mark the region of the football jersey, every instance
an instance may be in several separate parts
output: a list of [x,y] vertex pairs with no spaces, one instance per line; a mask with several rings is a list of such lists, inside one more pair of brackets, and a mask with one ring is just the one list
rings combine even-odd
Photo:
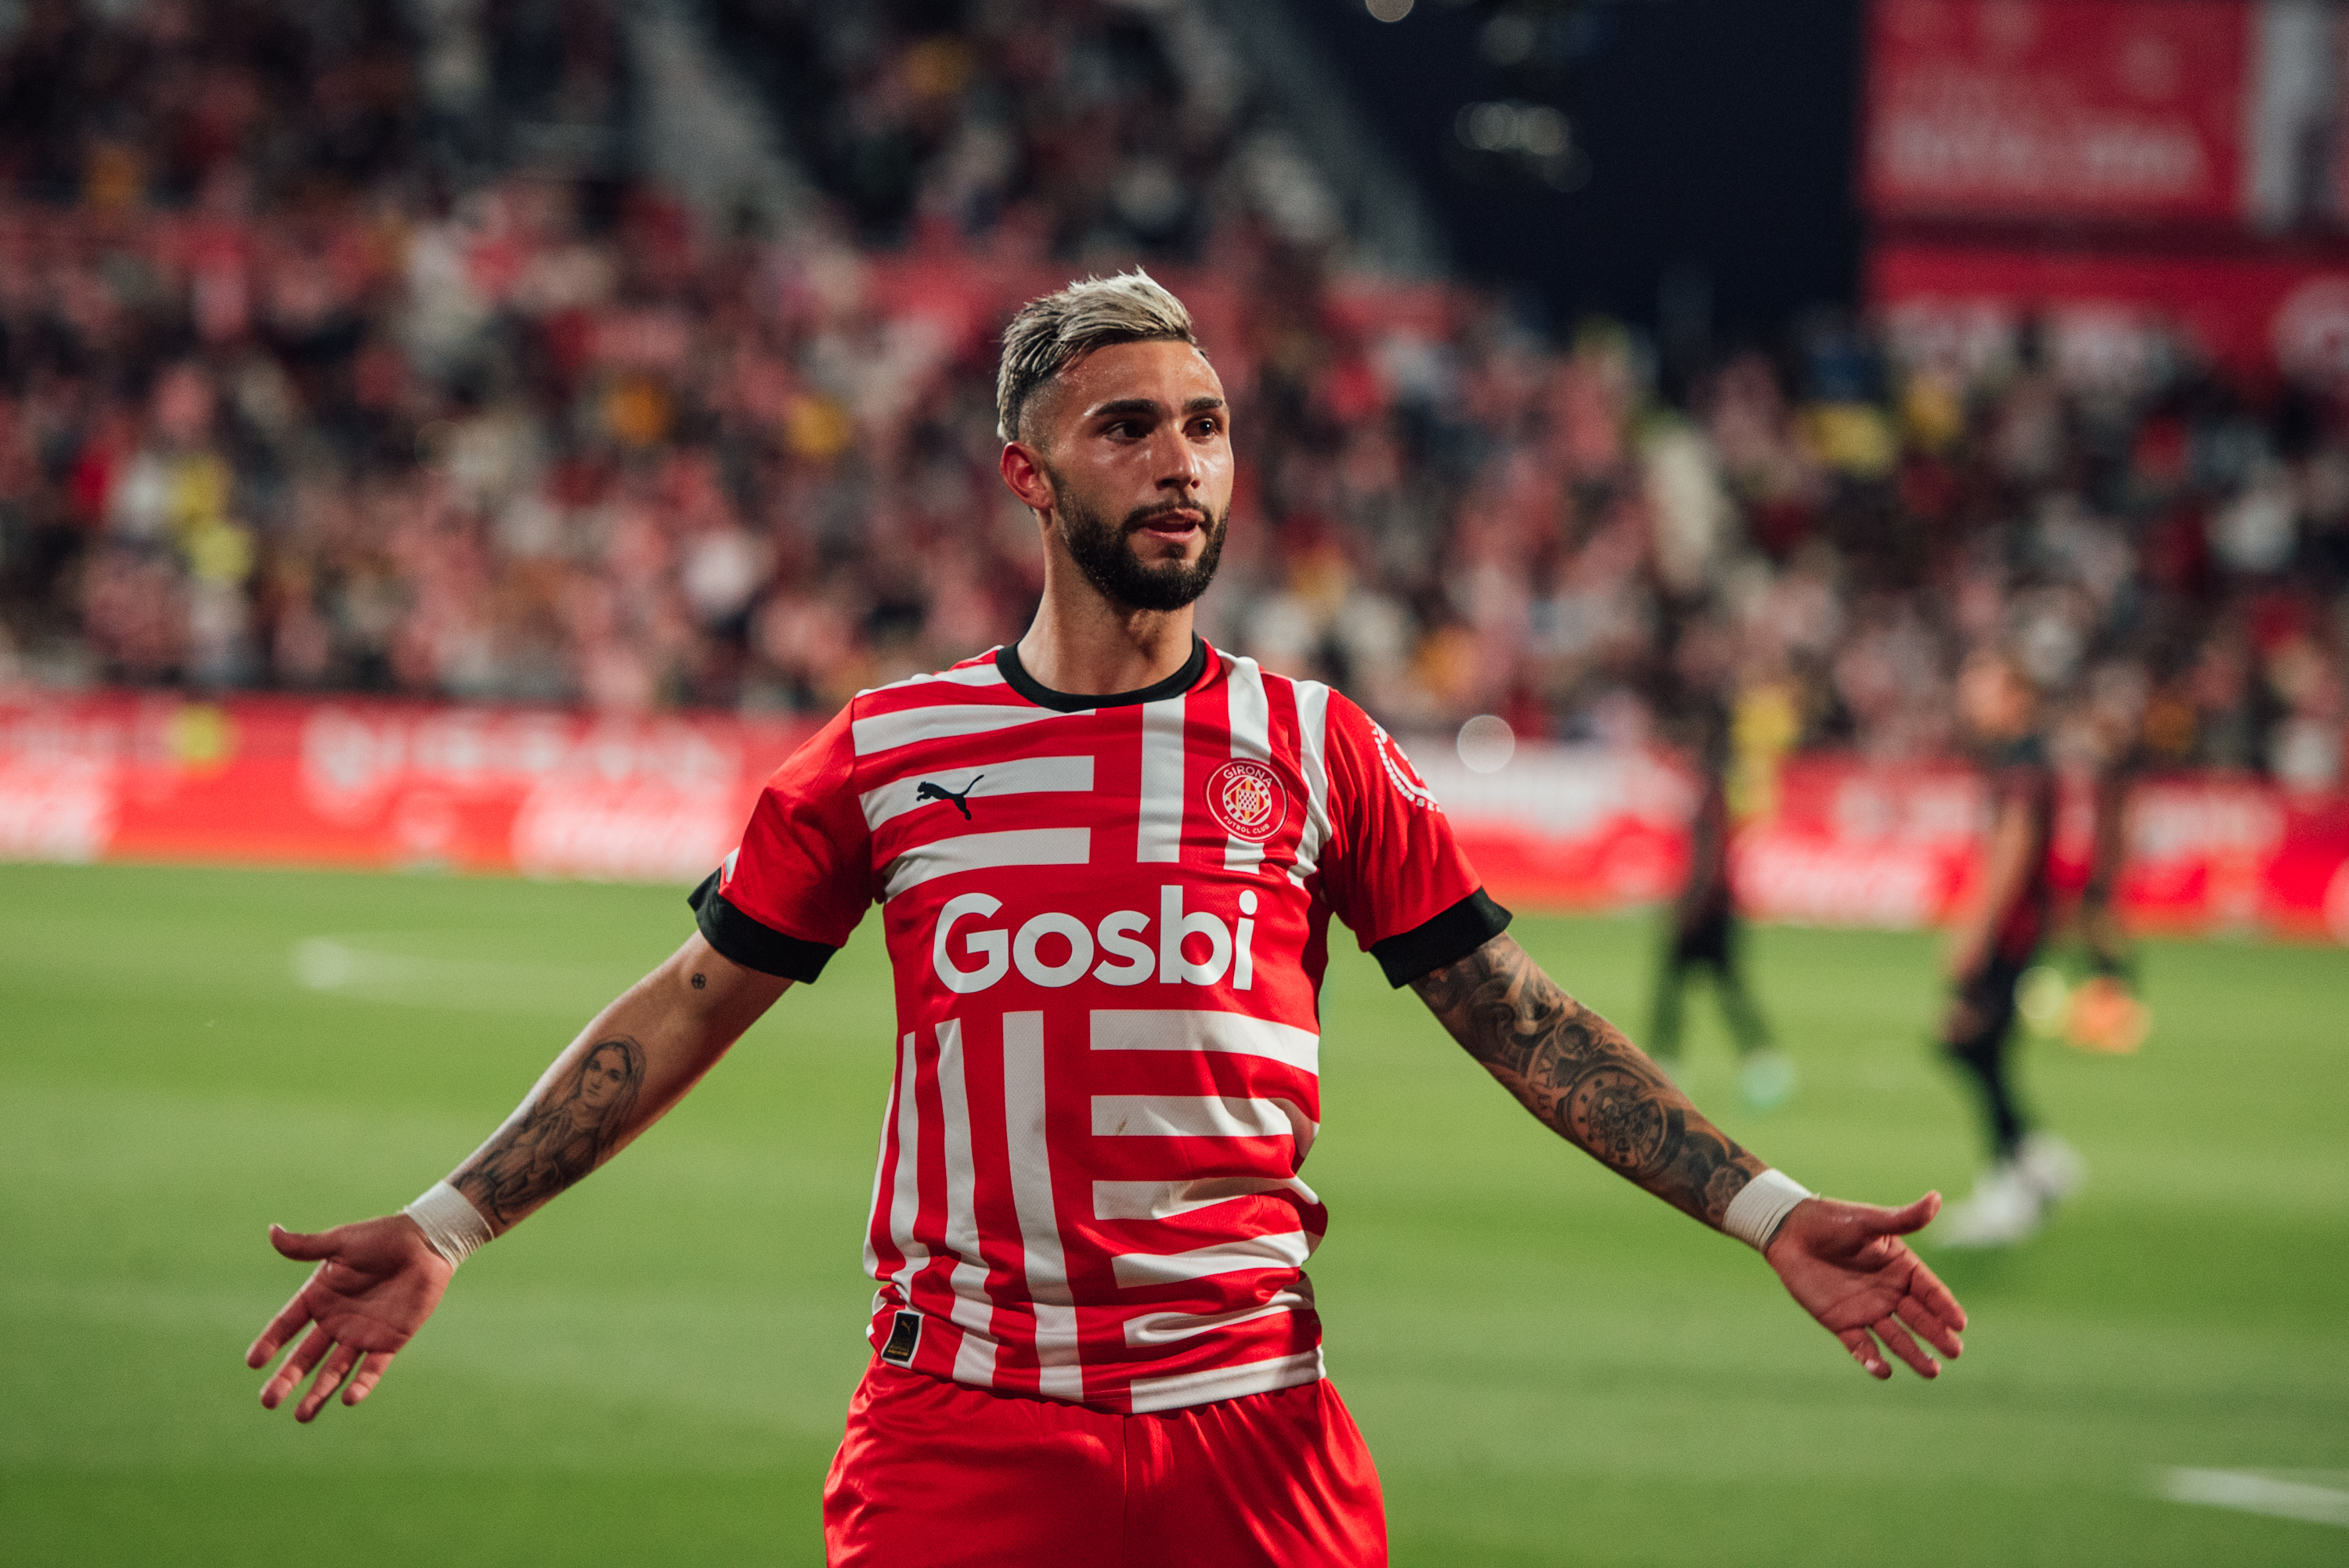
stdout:
[[1381,727],[1324,685],[1273,676],[1196,641],[1187,666],[1153,689],[1111,696],[1071,696],[1039,686],[1009,649],[859,696],[771,776],[736,851],[694,897],[700,927],[718,951],[748,966],[809,981],[877,903],[895,978],[895,1076],[882,1135],[864,1262],[879,1285],[870,1336],[884,1360],[968,1384],[1139,1412],[1194,1405],[1320,1377],[1319,1328],[1304,1265],[1327,1228],[1326,1209],[1300,1174],[1319,1125],[1318,994],[1334,913],[1399,985],[1471,952],[1507,923],[1481,889],[1427,788]]

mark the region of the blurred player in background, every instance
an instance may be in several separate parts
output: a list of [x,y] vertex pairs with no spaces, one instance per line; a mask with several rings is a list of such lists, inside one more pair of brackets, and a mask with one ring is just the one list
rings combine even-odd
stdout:
[[504,1128],[403,1213],[274,1243],[320,1265],[247,1353],[257,1368],[309,1330],[263,1390],[273,1408],[317,1371],[295,1413],[309,1420],[339,1386],[356,1404],[432,1312],[463,1255],[556,1196],[657,1120],[792,982],[810,983],[876,902],[896,980],[895,1071],[866,1243],[874,1351],[824,1492],[825,1542],[833,1564],[1381,1564],[1387,1553],[1379,1479],[1351,1418],[1325,1379],[1307,1261],[1328,1213],[1299,1172],[1318,1130],[1319,988],[1333,913],[1495,1079],[1558,1134],[1691,1216],[1749,1242],[1871,1376],[1940,1370],[1912,1334],[1956,1356],[1963,1311],[1901,1240],[1938,1212],[1932,1193],[1897,1212],[1816,1197],[1722,1135],[1624,1036],[1561,992],[1509,936],[1425,787],[1380,726],[1327,686],[1275,676],[1195,636],[1191,606],[1216,573],[1235,485],[1228,405],[1180,302],[1138,273],[1074,285],[1026,305],[1007,331],[998,401],[1004,481],[1038,520],[1047,573],[1038,617],[1021,642],[858,696],[768,781],[737,850],[694,895],[698,932],[565,1049]]
[[1997,1246],[2020,1242],[2037,1230],[2048,1205],[2074,1191],[2085,1173],[2080,1158],[2056,1136],[2031,1129],[2013,1087],[2013,1055],[2019,984],[2047,938],[2053,903],[2050,861],[2057,790],[2039,729],[2039,696],[2026,672],[2003,650],[1983,649],[1969,657],[1959,677],[1960,719],[1982,751],[1988,775],[1991,820],[1980,881],[1950,934],[1949,968],[1953,992],[1940,1035],[1943,1047],[1980,1094],[1992,1161],[1971,1193],[1935,1227],[1933,1240],[1948,1246]]
[[1699,621],[1685,626],[1672,660],[1680,693],[1674,707],[1689,733],[1697,772],[1698,798],[1690,824],[1689,866],[1682,887],[1671,906],[1652,1016],[1650,1049],[1659,1062],[1678,1076],[1683,992],[1692,969],[1709,971],[1718,1002],[1741,1059],[1740,1086],[1747,1103],[1764,1110],[1784,1102],[1795,1087],[1795,1072],[1785,1054],[1773,1047],[1768,1028],[1744,981],[1740,965],[1741,933],[1731,875],[1730,852],[1734,828],[1728,787],[1732,760],[1732,717],[1720,688],[1727,676],[1724,638]]

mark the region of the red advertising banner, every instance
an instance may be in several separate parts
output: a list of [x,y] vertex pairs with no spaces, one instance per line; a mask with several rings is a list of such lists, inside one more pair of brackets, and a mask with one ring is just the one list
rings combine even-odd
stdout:
[[[379,701],[243,698],[216,704],[112,694],[65,699],[0,702],[0,860],[216,861],[460,871],[685,883],[699,880],[732,848],[762,780],[815,727],[714,715],[631,718]],[[1678,763],[1658,753],[1523,744],[1501,769],[1474,772],[1440,738],[1414,744],[1413,755],[1496,898],[1520,908],[1616,908],[1668,898],[1685,871],[1692,782]],[[1887,767],[1811,757],[1784,769],[1778,816],[1742,833],[1733,862],[1742,903],[1757,918],[1911,928],[1945,919],[1973,875],[1984,802],[1977,776],[1961,766]],[[2349,796],[2295,797],[2254,780],[2187,777],[2146,781],[2133,798],[2120,899],[2135,920],[2177,929],[2267,931],[2349,943]],[[2078,886],[2091,830],[2084,792],[2067,792],[2057,842],[2058,879]]]
[[2227,0],[1878,0],[1869,15],[1869,66],[1861,179],[1864,201],[1878,214],[1943,218],[2043,218],[2213,222],[2239,222],[2246,209],[2244,128],[2252,46],[2251,7]]
[[74,861],[104,859],[225,861],[383,868],[419,866],[612,880],[698,881],[733,845],[761,781],[814,727],[803,723],[754,724],[729,717],[618,719],[559,713],[378,702],[250,698],[215,704],[111,695],[63,702],[0,706],[0,858]]
[[2146,361],[2160,332],[2180,331],[2219,362],[2255,377],[2276,369],[2323,379],[2349,380],[2349,254],[2336,259],[2135,255],[2015,249],[1947,243],[1894,242],[1877,247],[1868,257],[1868,293],[1899,350],[1909,357],[1967,362],[1986,349],[2008,346],[2026,316],[2042,322],[2056,366],[2093,378]]

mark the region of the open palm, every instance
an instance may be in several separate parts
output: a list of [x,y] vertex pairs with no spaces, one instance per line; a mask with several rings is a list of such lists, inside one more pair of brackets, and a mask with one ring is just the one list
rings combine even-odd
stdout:
[[1899,1210],[1816,1197],[1796,1204],[1770,1243],[1765,1255],[1794,1298],[1840,1340],[1866,1370],[1879,1379],[1891,1376],[1883,1351],[1889,1351],[1924,1377],[1938,1377],[1940,1365],[1916,1342],[1920,1336],[1950,1358],[1960,1356],[1967,1315],[1952,1294],[1901,1238],[1928,1224],[1940,1209],[1940,1195],[1931,1193]]
[[311,1332],[264,1386],[261,1403],[273,1410],[316,1367],[319,1375],[295,1408],[296,1420],[308,1422],[345,1380],[344,1404],[356,1406],[379,1381],[396,1352],[404,1346],[438,1306],[454,1268],[432,1250],[415,1223],[403,1216],[388,1216],[306,1235],[272,1226],[271,1242],[284,1256],[319,1264],[248,1349],[247,1366],[260,1369],[307,1326]]

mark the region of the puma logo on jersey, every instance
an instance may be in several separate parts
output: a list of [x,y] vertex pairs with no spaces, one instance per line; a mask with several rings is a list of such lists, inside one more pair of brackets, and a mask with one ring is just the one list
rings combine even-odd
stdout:
[[931,800],[946,801],[954,804],[966,820],[971,820],[972,814],[967,803],[967,798],[985,774],[976,776],[961,792],[950,791],[936,782],[923,780],[917,788],[916,798],[917,802]]

